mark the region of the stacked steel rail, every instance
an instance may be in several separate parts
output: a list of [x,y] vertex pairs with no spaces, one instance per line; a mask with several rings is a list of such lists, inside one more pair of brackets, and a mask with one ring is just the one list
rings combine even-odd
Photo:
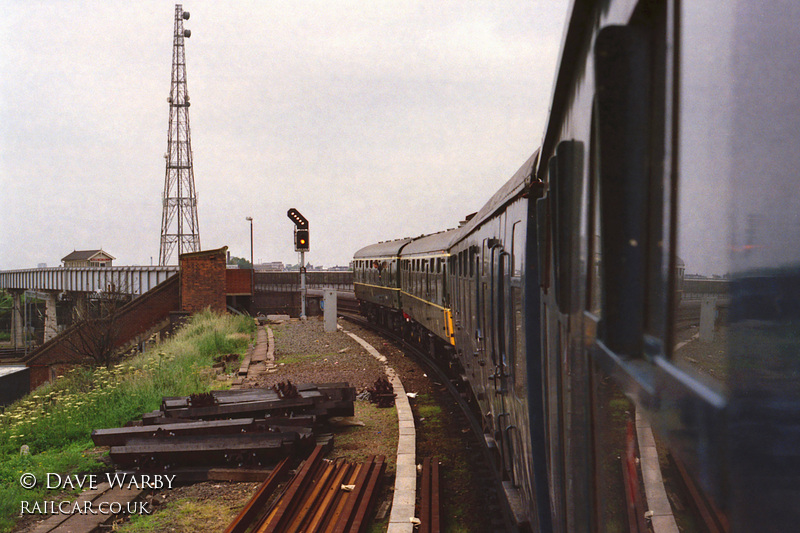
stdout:
[[290,532],[302,531],[316,533],[357,533],[366,530],[382,476],[386,465],[384,456],[372,456],[363,463],[353,464],[340,460],[330,461],[322,459],[327,449],[323,446],[318,446],[279,495],[267,506],[268,501],[276,489],[279,477],[284,475],[283,468],[276,468],[276,474],[265,481],[251,500],[224,532],[235,533],[250,531],[261,533]]
[[356,390],[345,383],[295,386],[288,382],[275,389],[224,390],[185,397],[164,397],[161,409],[144,415],[142,426],[94,430],[91,436],[97,446],[110,446],[110,457],[117,465],[142,469],[156,466],[182,467],[198,465],[253,466],[277,462],[288,456],[306,456],[320,439],[332,439],[330,435],[319,435],[319,428],[330,416],[352,416]]

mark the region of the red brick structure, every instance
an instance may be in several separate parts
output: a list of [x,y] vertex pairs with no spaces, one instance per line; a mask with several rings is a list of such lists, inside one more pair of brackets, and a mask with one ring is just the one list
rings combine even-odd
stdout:
[[215,311],[222,313],[227,311],[226,290],[226,258],[227,246],[220,249],[183,254],[178,258],[181,272],[181,311],[191,313],[199,312],[208,307]]
[[229,296],[250,296],[252,293],[252,269],[227,269],[226,274],[226,294]]

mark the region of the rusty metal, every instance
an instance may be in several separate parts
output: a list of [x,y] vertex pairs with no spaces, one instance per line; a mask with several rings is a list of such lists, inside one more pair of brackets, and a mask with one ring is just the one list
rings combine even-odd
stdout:
[[275,385],[273,385],[272,390],[278,394],[280,398],[296,398],[300,396],[298,390],[296,386],[292,384],[290,380],[285,381],[287,382],[281,382]]
[[633,533],[647,533],[648,529],[645,523],[644,515],[647,510],[639,480],[639,468],[637,467],[636,436],[633,419],[629,417],[626,424],[626,444],[625,453],[621,458],[623,482],[625,492],[629,530]]
[[[268,510],[263,508],[258,519],[252,519],[253,511],[247,524],[243,519],[237,521],[237,531],[272,532],[339,533],[351,532],[358,533],[366,530],[367,519],[374,505],[380,481],[385,471],[385,456],[373,456],[363,463],[351,464],[341,459],[333,461],[324,460],[323,456],[329,448],[318,446],[305,462]],[[254,504],[247,507],[253,508],[260,504]]]
[[290,467],[290,462],[288,457],[282,460],[275,468],[267,479],[260,485],[255,494],[248,502],[229,526],[224,531],[224,533],[244,533],[248,528],[250,524],[257,520],[259,515],[263,512],[269,498],[274,493],[278,486],[288,475]]
[[375,458],[373,455],[365,465],[359,465],[358,471],[353,484],[355,485],[353,491],[347,499],[343,511],[334,523],[332,531],[335,533],[344,533],[352,520],[347,518],[355,514],[357,502],[362,498],[367,485],[368,477]]
[[294,478],[276,507],[270,514],[269,520],[258,529],[258,533],[274,533],[281,530],[281,527],[287,522],[290,517],[290,512],[297,503],[294,499],[294,496],[303,489],[305,485],[322,462],[325,451],[323,447],[317,446],[308,459],[304,462],[303,466]]
[[355,513],[352,518],[347,520],[350,525],[349,529],[342,529],[341,532],[350,531],[361,532],[366,530],[367,526],[367,517],[371,515],[374,508],[380,482],[386,469],[386,457],[380,455],[372,459],[370,466],[370,471],[365,486],[355,507]]
[[628,530],[632,533],[647,533],[648,529],[644,523],[644,518],[645,508],[638,490],[638,484],[631,481],[635,478],[638,480],[638,475],[636,471],[631,469],[630,463],[625,456],[620,457],[621,463],[621,468],[625,493],[625,499],[627,506]]
[[379,377],[372,386],[368,388],[371,403],[375,403],[378,407],[385,408],[393,406],[395,402],[395,395],[393,386],[386,377]]
[[431,533],[438,533],[441,529],[441,522],[440,481],[439,468],[440,464],[438,460],[434,460],[432,463],[431,486]]
[[702,519],[709,533],[728,533],[730,530],[730,526],[727,516],[713,503],[697,485],[682,462],[675,455],[670,453],[669,456],[679,473],[681,479],[695,509]]
[[420,533],[439,533],[441,521],[439,462],[436,458],[427,457],[423,459],[420,493]]
[[188,404],[193,407],[201,407],[213,405],[217,404],[215,397],[210,393],[207,392],[203,393],[190,394],[188,401]]
[[[317,529],[327,515],[332,512],[334,503],[342,485],[347,483],[352,465],[345,463],[341,458],[332,463],[328,463],[323,469],[323,475],[313,481],[307,492],[301,505],[288,525],[287,531],[293,531],[306,530],[313,531]],[[326,475],[327,471],[331,474]]]

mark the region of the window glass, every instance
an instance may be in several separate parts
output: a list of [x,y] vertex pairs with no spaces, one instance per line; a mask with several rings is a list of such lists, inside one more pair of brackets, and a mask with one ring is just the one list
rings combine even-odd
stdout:
[[[800,136],[800,73],[793,68],[800,32],[793,22],[800,16],[800,2],[753,3],[733,2],[729,9],[719,9],[719,4],[708,1],[682,2],[680,96],[680,137],[678,147],[677,250],[674,273],[676,284],[673,360],[713,384],[734,383],[737,378],[730,373],[740,372],[752,379],[754,366],[779,367],[790,362],[777,353],[771,363],[763,345],[769,333],[755,323],[782,308],[782,296],[771,279],[776,269],[800,265],[800,240],[796,204],[800,158],[797,141]],[[732,287],[737,287],[741,299],[736,328],[732,329]],[[726,360],[727,353],[740,353],[741,361]]]
[[522,221],[518,221],[513,225],[512,242],[512,248],[513,264],[512,277],[521,277],[523,273],[524,264],[524,246],[525,240],[524,227]]

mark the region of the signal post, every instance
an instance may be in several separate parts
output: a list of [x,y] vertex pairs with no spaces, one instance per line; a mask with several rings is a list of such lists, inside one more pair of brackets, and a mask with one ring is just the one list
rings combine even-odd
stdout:
[[300,253],[300,278],[301,300],[301,310],[300,319],[306,319],[306,281],[305,252],[310,250],[309,239],[309,224],[307,219],[295,208],[290,208],[287,213],[288,218],[295,224],[294,235],[295,250]]

